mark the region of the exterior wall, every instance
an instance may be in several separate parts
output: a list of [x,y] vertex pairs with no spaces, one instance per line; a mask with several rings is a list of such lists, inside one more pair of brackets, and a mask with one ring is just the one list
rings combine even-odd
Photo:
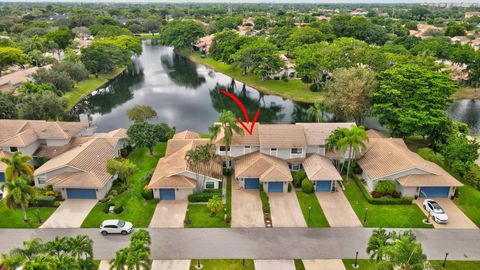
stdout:
[[126,139],[122,139],[120,140],[119,140],[115,148],[115,157],[117,157],[121,156],[121,150],[125,148],[129,143],[130,142]]
[[31,144],[25,147],[19,147],[18,150],[24,155],[28,155],[32,156],[35,153],[39,146],[40,145],[38,141],[36,141]]
[[412,198],[418,195],[419,189],[419,187],[417,191],[417,187],[403,187],[399,185],[397,185],[397,191],[402,194],[402,196],[412,197]]
[[112,177],[109,181],[105,186],[103,189],[97,189],[96,191],[97,199],[100,200],[104,198],[107,194],[111,188],[114,180],[115,180],[116,177]]
[[56,170],[51,171],[43,174],[37,175],[34,176],[35,186],[39,188],[45,188],[43,187],[47,184],[43,184],[39,183],[39,178],[43,178],[42,177],[46,179],[46,181],[51,178],[61,173],[68,172],[79,172],[79,170],[69,167],[63,167]]
[[[204,188],[206,188],[206,183],[209,181],[213,181],[214,183],[214,188],[217,189],[219,188],[219,184],[220,180],[215,178],[210,177],[206,177],[205,180],[204,184]],[[197,175],[194,173],[189,171],[185,171],[179,174],[180,175],[187,177],[196,181],[197,179]],[[198,179],[199,181],[203,181],[203,177],[202,175],[198,175]]]
[[46,145],[51,146],[63,146],[69,143],[70,141],[70,139],[59,140],[57,139],[48,139],[45,141]]
[[[230,147],[229,156],[232,157],[237,157],[254,152],[259,150],[261,148],[258,146],[250,146],[250,151],[244,149],[246,148],[242,145],[233,145]],[[216,148],[216,154],[220,155],[221,156],[226,156],[226,151],[220,151],[220,145],[217,145]]]
[[305,158],[306,154],[306,148],[302,148],[302,153],[300,154],[291,154],[291,149],[289,148],[277,148],[277,153],[276,155],[272,155],[270,150],[272,149],[270,148],[261,148],[260,151],[261,153],[278,157],[285,160],[295,158]]
[[309,145],[307,148],[307,153],[316,153],[321,155],[325,155],[325,147],[320,145]]
[[397,174],[393,174],[389,176],[383,177],[379,179],[373,180],[371,180],[369,176],[364,172],[362,172],[362,178],[366,181],[369,191],[373,191],[374,190],[376,181],[385,180],[395,180],[401,177],[412,174],[428,174],[425,171],[417,169],[412,169],[407,171],[398,173]]

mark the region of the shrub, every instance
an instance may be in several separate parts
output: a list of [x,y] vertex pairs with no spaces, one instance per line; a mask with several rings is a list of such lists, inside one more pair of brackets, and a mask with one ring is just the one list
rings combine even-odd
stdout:
[[108,214],[111,206],[115,206],[114,205],[113,203],[107,203],[104,208],[104,213]]
[[70,78],[77,82],[88,78],[89,72],[81,62],[61,61],[62,62],[58,62],[52,66],[51,70],[58,72],[63,72],[67,73]]
[[292,190],[292,184],[290,183],[288,183],[288,192],[291,192]]
[[293,183],[295,187],[300,187],[301,185],[302,180],[306,178],[307,176],[304,170],[298,170],[300,171],[296,171],[292,172]]
[[389,195],[396,191],[396,184],[391,180],[380,180],[382,181],[378,181],[375,186],[375,192],[377,192],[384,196],[387,195]]
[[153,189],[148,189],[143,191],[142,191],[141,195],[145,200],[149,200],[153,199],[154,195],[153,194]]
[[372,197],[375,198],[381,198],[382,194],[376,191],[372,191],[371,194]]
[[468,183],[475,187],[475,188],[480,190],[480,166],[477,165],[473,163],[469,165],[469,168],[464,177],[464,178],[467,182]]
[[207,202],[211,199],[216,195],[221,195],[221,190],[217,189],[213,189],[215,190],[206,190],[203,192],[199,192],[191,194],[188,197],[188,201],[191,202]]
[[307,178],[303,179],[303,180],[301,184],[302,190],[305,193],[312,193],[314,190],[314,186],[312,182]]
[[400,198],[401,196],[399,192],[395,191],[391,194],[392,198]]
[[56,200],[56,197],[54,196],[50,196],[40,195],[42,196],[38,196],[33,203],[35,205],[41,207],[53,207]]
[[262,208],[264,213],[270,213],[270,209],[269,200],[268,194],[264,191],[263,186],[264,185],[260,185],[259,191],[262,204]]
[[231,176],[232,174],[232,169],[230,168],[223,168],[223,175],[226,176]]
[[44,68],[40,68],[32,76],[36,84],[45,84],[49,83],[53,84],[56,88],[65,92],[69,91],[73,88],[74,82],[70,77],[67,72],[63,71],[58,72],[53,70],[48,70]]
[[225,221],[228,225],[231,221],[231,219],[230,215],[227,215]]
[[53,191],[53,185],[49,184],[50,185],[46,185],[44,189],[47,191]]
[[368,203],[378,205],[407,205],[412,204],[412,198],[408,197],[401,197],[397,199],[393,198],[373,198],[369,193],[363,184],[360,180],[356,175],[353,175],[352,178],[355,182],[355,183],[361,191],[361,192],[364,197],[368,202]]
[[140,181],[144,186],[149,184],[150,181],[153,174],[153,170],[150,171],[141,177]]
[[417,153],[423,158],[427,160],[435,163],[443,167],[445,164],[445,158],[439,153],[434,152],[431,148],[425,147],[426,148],[421,148],[417,150]]
[[120,206],[115,206],[114,211],[115,214],[119,214],[123,212],[125,209],[124,205],[118,205]]
[[45,194],[45,196],[52,196],[56,197],[57,196],[57,192],[53,191],[46,191]]

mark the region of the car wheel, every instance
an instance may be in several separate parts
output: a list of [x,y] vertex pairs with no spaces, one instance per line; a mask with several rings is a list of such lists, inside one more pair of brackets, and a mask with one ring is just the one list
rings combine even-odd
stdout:
[[127,235],[128,234],[127,231],[122,231],[121,234],[123,235]]
[[108,235],[108,232],[107,231],[103,231],[100,233],[104,236]]

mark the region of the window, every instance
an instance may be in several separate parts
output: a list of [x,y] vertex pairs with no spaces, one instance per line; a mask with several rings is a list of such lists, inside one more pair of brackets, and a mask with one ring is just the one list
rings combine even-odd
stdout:
[[215,187],[215,183],[212,181],[207,181],[206,184],[206,188],[209,189],[214,189]]
[[228,160],[230,161],[223,161],[222,164],[223,168],[230,168],[232,165],[232,160]]
[[12,152],[13,153],[18,151],[18,147],[10,147],[10,152]]
[[301,167],[300,164],[291,164],[290,167],[291,171],[299,171]]
[[302,154],[303,150],[302,148],[292,148],[291,150],[291,154]]
[[251,147],[252,146],[244,146],[245,151],[248,151],[246,150],[250,151]]
[[41,176],[37,177],[38,184],[39,184],[41,185],[46,183],[46,177],[44,176]]
[[224,152],[228,150],[229,151],[230,151],[230,147],[227,148],[226,146],[220,146],[220,151]]

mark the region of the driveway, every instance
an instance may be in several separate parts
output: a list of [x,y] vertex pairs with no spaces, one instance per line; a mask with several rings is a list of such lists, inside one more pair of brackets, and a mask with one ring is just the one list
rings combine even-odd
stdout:
[[291,192],[279,193],[268,193],[270,203],[271,215],[273,227],[307,227],[305,220],[303,215],[295,192]]
[[[442,207],[448,216],[448,224],[439,224],[433,221],[433,217],[431,220],[435,229],[476,229],[478,228],[462,211],[453,201],[447,198],[437,198],[436,200]],[[422,210],[428,217],[428,213],[423,209],[423,203],[424,199],[418,199],[414,201]]]
[[164,201],[159,202],[156,207],[154,214],[150,223],[149,227],[154,228],[183,228],[185,216],[188,204],[188,201],[184,200],[178,200]]
[[322,209],[331,227],[362,227],[362,225],[347,199],[342,190],[337,192],[316,192],[316,195]]
[[255,270],[296,270],[295,265],[293,260],[254,260],[254,262]]
[[346,270],[345,266],[342,260],[338,259],[325,259],[323,260],[303,260],[303,263],[305,267],[305,270]]
[[152,264],[152,270],[189,270],[191,261],[189,260],[154,260]]
[[97,203],[99,201],[92,199],[93,200],[83,199],[68,199],[63,201],[57,209],[39,228],[80,228],[80,227],[84,220],[93,208]]
[[240,189],[238,185],[236,180],[234,179],[232,189],[232,214],[231,227],[263,227],[265,226],[261,200],[260,199],[259,190],[248,190]]
[[99,265],[98,270],[110,270],[110,264],[108,260],[101,260]]

